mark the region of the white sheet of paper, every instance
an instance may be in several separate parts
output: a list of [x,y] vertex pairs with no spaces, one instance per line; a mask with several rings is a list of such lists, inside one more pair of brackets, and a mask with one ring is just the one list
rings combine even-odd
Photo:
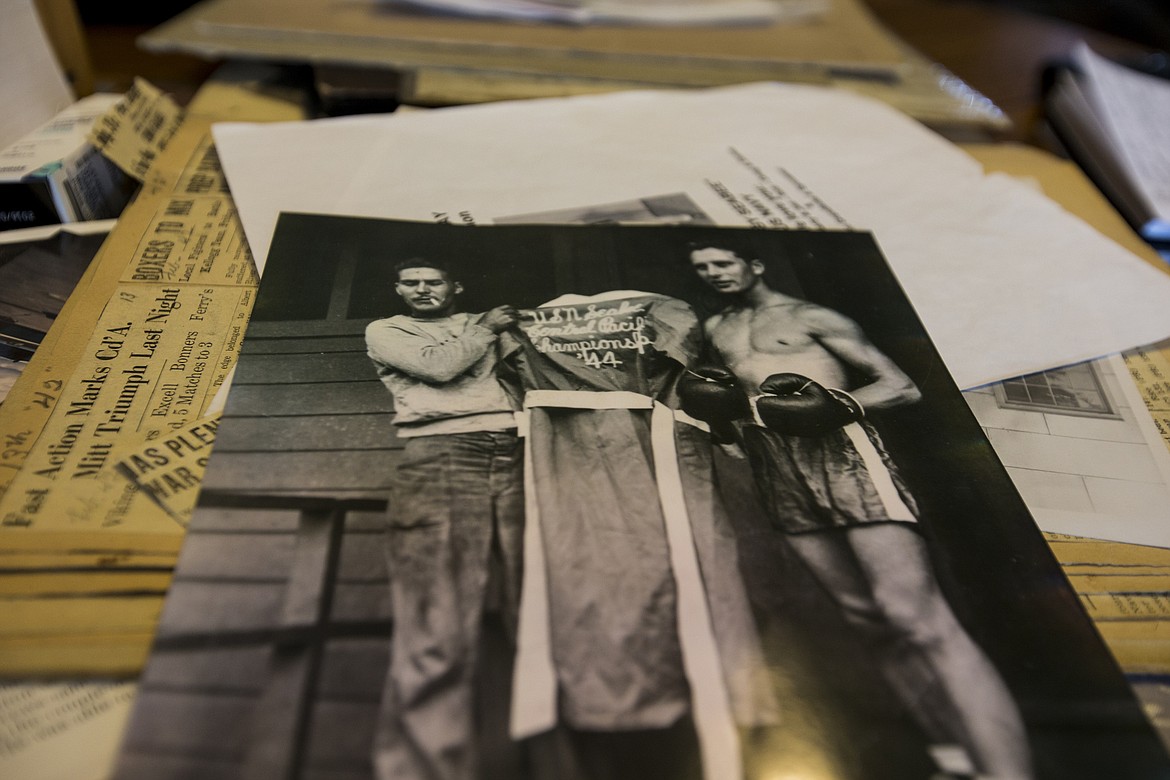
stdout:
[[0,104],[4,109],[0,114],[0,148],[6,147],[41,125],[74,101],[74,95],[41,24],[32,0],[0,0],[0,74]]
[[883,103],[832,89],[805,85],[763,83],[694,91],[634,91],[595,96],[511,102],[388,115],[276,124],[220,123],[212,132],[253,253],[261,270],[281,211],[479,223],[680,193],[719,225],[871,230],[960,387],[966,388],[1153,343],[1170,334],[1170,275],[1126,251],[1033,189],[1005,175],[986,175],[976,161],[944,139]]

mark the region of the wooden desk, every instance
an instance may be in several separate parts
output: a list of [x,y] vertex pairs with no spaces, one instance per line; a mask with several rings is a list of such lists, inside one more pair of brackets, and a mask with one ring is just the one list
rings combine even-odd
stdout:
[[[969,2],[931,2],[927,0],[869,0],[882,19],[903,39],[997,102],[1018,123],[1015,132],[1022,140],[1030,140],[1033,119],[1036,114],[1036,91],[1040,69],[1049,57],[1062,56],[1073,41],[1083,37],[1107,53],[1137,51],[1137,47],[1122,41],[1112,41],[1067,24],[990,8]],[[185,102],[214,68],[216,64],[189,56],[159,56],[138,50],[132,42],[145,28],[102,26],[88,29],[97,89],[119,91],[126,89],[136,75],[143,76]]]
[[137,77],[141,77],[170,94],[178,101],[185,105],[216,68],[218,63],[187,55],[162,55],[150,53],[137,47],[136,38],[150,29],[148,25],[87,25],[86,33],[93,70],[94,90],[119,93],[126,91]]

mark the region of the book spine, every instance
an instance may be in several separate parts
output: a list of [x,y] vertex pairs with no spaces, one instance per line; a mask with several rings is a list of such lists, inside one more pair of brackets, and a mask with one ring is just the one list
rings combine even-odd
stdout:
[[64,167],[65,174],[60,183],[64,196],[79,220],[97,220],[117,217],[128,202],[132,189],[129,177],[91,146],[86,144],[66,161]]

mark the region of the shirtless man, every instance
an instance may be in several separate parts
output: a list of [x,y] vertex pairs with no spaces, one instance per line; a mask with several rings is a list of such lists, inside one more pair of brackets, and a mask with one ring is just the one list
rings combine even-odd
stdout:
[[734,431],[746,451],[763,500],[772,519],[869,648],[886,679],[933,743],[930,752],[946,776],[1023,780],[1033,777],[1024,728],[1013,700],[995,669],[955,618],[933,574],[925,545],[916,528],[916,506],[898,477],[875,432],[864,420],[867,412],[916,403],[921,395],[911,379],[869,341],[855,322],[833,310],[775,291],[764,279],[765,264],[718,246],[699,246],[689,255],[694,269],[703,281],[728,298],[729,306],[703,323],[706,336],[726,367],[700,371],[680,388],[683,409],[710,423],[716,436]]

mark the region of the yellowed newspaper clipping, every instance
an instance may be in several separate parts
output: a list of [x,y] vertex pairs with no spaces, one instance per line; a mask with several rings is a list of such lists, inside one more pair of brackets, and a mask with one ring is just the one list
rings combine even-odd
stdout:
[[257,277],[210,135],[211,122],[223,116],[261,121],[301,118],[303,107],[283,94],[257,92],[267,75],[237,81],[231,73],[225,81],[209,81],[183,113],[150,84],[138,84],[99,130],[107,133],[95,142],[143,181],[136,199],[127,207],[0,408],[0,603],[6,617],[0,636],[0,670],[9,677],[121,675],[137,673],[145,659],[218,423],[217,392],[229,379],[254,300]]

